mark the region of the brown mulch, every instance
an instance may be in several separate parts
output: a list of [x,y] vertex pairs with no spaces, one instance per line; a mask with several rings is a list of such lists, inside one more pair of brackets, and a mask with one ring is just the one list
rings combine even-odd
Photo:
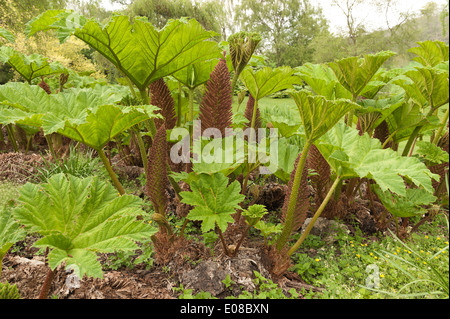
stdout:
[[[25,155],[24,153],[18,152],[13,152],[11,153],[0,153],[0,181],[5,180],[22,184],[30,180],[30,178],[38,172],[38,168],[43,166],[44,161],[42,155],[33,153]],[[48,155],[43,157],[48,160]]]

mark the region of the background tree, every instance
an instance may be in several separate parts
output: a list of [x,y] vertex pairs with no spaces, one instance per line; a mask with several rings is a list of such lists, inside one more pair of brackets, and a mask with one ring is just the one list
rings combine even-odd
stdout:
[[251,31],[260,33],[263,39],[260,47],[265,54],[278,66],[286,65],[291,66],[295,66],[311,60],[313,52],[309,46],[310,41],[323,30],[327,28],[327,24],[320,8],[313,7],[308,0],[268,0],[264,1],[250,0],[243,0],[236,10],[236,17],[235,22],[239,25],[242,31]]
[[215,18],[222,15],[222,5],[216,3],[212,4],[211,2],[200,2],[188,0],[136,0],[129,3],[124,12],[131,17],[140,16],[147,17],[151,23],[161,29],[169,19],[178,19],[182,17],[195,18],[205,29],[214,31],[219,33],[223,30],[219,22],[222,20]]

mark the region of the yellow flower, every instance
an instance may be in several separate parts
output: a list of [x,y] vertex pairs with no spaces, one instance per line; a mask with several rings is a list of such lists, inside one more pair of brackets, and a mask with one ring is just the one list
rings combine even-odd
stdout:
[[422,250],[419,251],[422,253],[424,253],[424,251]]
[[383,278],[386,276],[384,274],[380,274],[380,277]]
[[425,238],[428,239],[428,237],[429,236],[425,235]]
[[359,258],[362,257],[358,254],[355,255]]
[[373,253],[371,251],[370,256],[373,256]]
[[447,245],[449,245],[449,242],[447,241],[444,243]]
[[396,251],[395,253],[394,251],[394,255],[397,255]]
[[437,240],[440,240],[442,238],[438,237],[437,236]]
[[354,241],[350,241],[351,245],[353,242]]
[[427,264],[424,260],[423,264]]
[[353,243],[352,245],[351,243],[351,247],[354,247]]
[[408,250],[408,254],[411,254],[412,252]]
[[378,257],[376,256],[373,258],[378,259]]
[[316,258],[315,261],[318,262],[321,260],[318,258]]

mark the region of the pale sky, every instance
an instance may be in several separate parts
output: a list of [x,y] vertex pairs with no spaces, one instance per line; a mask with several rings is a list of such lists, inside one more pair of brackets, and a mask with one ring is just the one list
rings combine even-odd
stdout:
[[[333,0],[310,0],[310,3],[315,6],[321,6],[325,17],[329,21],[330,29],[333,33],[338,33],[341,29],[346,27],[346,20],[345,16],[337,6],[332,5]],[[362,22],[368,30],[374,30],[380,28],[386,28],[386,25],[384,12],[377,12],[372,6],[361,4],[355,12],[356,18],[357,16],[356,22]],[[418,13],[430,0],[395,0],[396,6],[390,11],[389,18],[391,26],[395,25],[399,20],[399,13],[409,11]],[[103,6],[110,10],[117,10],[122,7],[118,4],[111,5],[110,0],[102,0]],[[445,5],[448,0],[432,0],[439,5]],[[344,0],[340,0],[340,2],[345,2]]]
[[[368,30],[373,30],[386,27],[385,16],[384,12],[375,11],[373,6],[361,4],[355,12],[357,23],[362,22]],[[311,4],[315,5],[319,4],[322,8],[324,15],[329,22],[331,32],[338,33],[341,28],[346,28],[346,18],[340,8],[332,4],[333,0],[311,0]],[[431,0],[395,0],[396,7],[391,10],[388,16],[390,25],[392,26],[399,22],[399,13],[408,11],[417,13]],[[444,5],[448,2],[445,0],[432,0],[439,5]],[[342,0],[338,2],[346,2]]]

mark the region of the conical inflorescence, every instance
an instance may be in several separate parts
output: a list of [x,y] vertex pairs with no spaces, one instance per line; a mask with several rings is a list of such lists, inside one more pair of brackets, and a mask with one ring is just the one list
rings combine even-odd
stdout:
[[168,160],[168,155],[167,148],[168,150],[166,135],[166,128],[164,122],[159,128],[154,138],[152,146],[150,150],[150,154],[148,162],[146,192],[152,203],[156,213],[163,216],[165,215],[165,210],[167,203],[166,188],[168,184],[167,166]]
[[155,119],[155,124],[158,129],[164,122],[166,129],[172,129],[175,127],[177,119],[175,110],[174,105],[174,101],[171,95],[171,93],[163,78],[157,80],[149,85],[149,90],[150,100],[151,104],[160,108],[161,109],[159,112],[163,117],[165,119]]
[[227,65],[224,59],[221,59],[214,69],[210,76],[210,78],[206,84],[206,91],[200,103],[200,113],[199,118],[201,122],[201,128],[202,132],[208,128],[214,128],[219,129],[223,137],[225,134],[225,128],[230,127],[232,123],[232,94],[231,89],[230,76]]
[[42,78],[41,82],[37,85],[40,87],[48,94],[51,94],[52,93],[50,87],[44,80],[44,78]]

